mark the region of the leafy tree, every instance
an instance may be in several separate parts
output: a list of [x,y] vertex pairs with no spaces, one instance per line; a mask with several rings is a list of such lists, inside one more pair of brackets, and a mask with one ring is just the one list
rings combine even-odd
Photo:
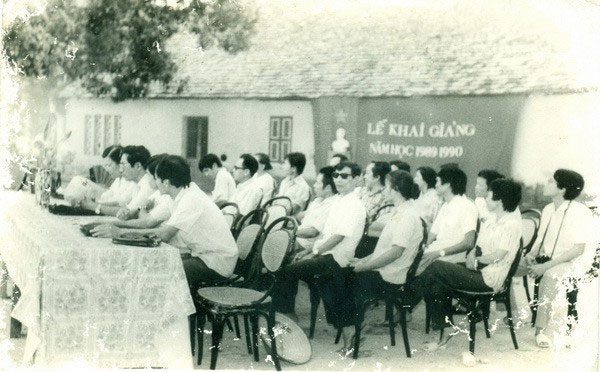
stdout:
[[75,0],[50,0],[45,11],[28,19],[15,21],[5,32],[3,39],[5,52],[10,62],[18,66],[26,76],[41,77],[69,82],[77,81],[90,92],[97,96],[109,96],[117,101],[148,96],[150,84],[157,83],[167,86],[172,83],[176,68],[169,55],[164,49],[164,42],[180,29],[187,29],[198,35],[198,44],[204,48],[218,47],[232,53],[246,48],[256,20],[256,14],[249,8],[243,6],[236,0],[88,0],[86,5],[78,6]]

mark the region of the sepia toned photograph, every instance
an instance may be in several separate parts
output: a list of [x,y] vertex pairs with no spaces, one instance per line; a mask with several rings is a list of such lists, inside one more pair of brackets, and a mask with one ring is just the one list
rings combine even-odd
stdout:
[[598,371],[600,359],[600,197],[600,0],[1,0],[0,45],[0,370],[192,370],[405,371],[490,370]]

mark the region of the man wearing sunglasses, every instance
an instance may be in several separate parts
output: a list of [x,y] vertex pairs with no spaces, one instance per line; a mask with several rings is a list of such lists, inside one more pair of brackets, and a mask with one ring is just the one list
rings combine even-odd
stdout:
[[333,202],[325,222],[321,236],[314,244],[312,254],[306,255],[303,259],[288,266],[284,269],[281,279],[276,285],[273,297],[273,302],[276,311],[288,314],[294,319],[295,300],[299,280],[310,281],[314,279],[317,274],[320,278],[320,282],[325,284],[323,296],[328,321],[335,325],[343,321],[341,317],[353,315],[347,314],[331,313],[335,307],[328,305],[341,302],[343,297],[347,295],[344,290],[344,273],[342,269],[348,266],[364,230],[366,211],[358,195],[354,190],[361,177],[361,170],[359,166],[350,162],[340,162],[332,174],[335,186],[340,196],[337,200]]

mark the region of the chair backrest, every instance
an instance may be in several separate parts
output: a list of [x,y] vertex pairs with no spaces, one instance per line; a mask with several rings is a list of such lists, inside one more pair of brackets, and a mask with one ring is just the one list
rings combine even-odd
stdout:
[[220,208],[223,214],[228,222],[231,229],[233,230],[235,223],[239,217],[240,216],[239,209],[239,208],[236,203],[229,202],[221,205]]
[[385,211],[391,208],[394,208],[395,206],[395,205],[391,203],[389,204],[384,205],[377,209],[373,216],[372,221],[376,221]]
[[267,227],[260,244],[260,253],[262,265],[269,273],[273,274],[279,271],[283,265],[287,263],[294,247],[297,228],[297,222],[291,217],[284,216],[277,219]]
[[292,212],[293,206],[293,204],[290,198],[286,196],[276,196],[265,202],[263,206],[264,210],[270,206],[275,205],[281,205],[285,207],[287,212],[286,211],[286,215],[288,215]]
[[512,283],[512,280],[513,276],[516,272],[523,252],[523,239],[521,238],[519,243],[519,247],[514,259],[510,267],[506,278],[504,282],[502,291],[504,291],[509,290]]
[[428,238],[428,234],[427,225],[426,221],[422,218],[420,218],[422,226],[423,232],[423,236],[421,241],[419,245],[417,253],[407,273],[406,280],[407,283],[415,278],[417,270],[421,261]]
[[236,240],[242,230],[246,227],[250,225],[255,224],[259,226],[264,230],[265,225],[262,217],[264,217],[265,213],[262,209],[256,209],[258,210],[253,210],[244,216],[239,216],[232,227],[232,232]]
[[264,231],[262,225],[254,224],[249,224],[242,229],[239,233],[237,237],[236,241],[238,248],[238,258],[243,261],[248,257],[255,247],[260,237]]
[[522,227],[523,253],[526,254],[530,251],[537,237],[539,229],[541,217],[541,213],[535,209],[529,209],[521,212],[522,218]]

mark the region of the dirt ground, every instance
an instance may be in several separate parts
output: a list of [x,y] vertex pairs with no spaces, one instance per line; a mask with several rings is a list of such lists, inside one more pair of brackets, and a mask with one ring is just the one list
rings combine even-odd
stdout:
[[[308,363],[298,365],[282,362],[282,370],[373,370],[377,371],[414,370],[507,370],[561,370],[598,371],[598,279],[580,288],[578,307],[580,318],[571,340],[571,346],[557,345],[551,350],[540,349],[535,345],[534,330],[529,323],[530,314],[525,309],[525,294],[518,278],[515,286],[518,305],[522,314],[517,331],[518,351],[513,348],[508,328],[500,319],[505,316],[505,312],[492,309],[490,324],[493,333],[490,339],[486,339],[482,323],[478,324],[476,339],[476,357],[480,360],[473,368],[462,365],[462,353],[468,350],[468,328],[465,322],[459,324],[461,331],[449,343],[444,350],[426,351],[423,345],[428,341],[435,340],[437,333],[426,335],[424,331],[424,306],[417,307],[408,326],[410,345],[413,352],[412,359],[405,356],[401,333],[398,327],[395,347],[390,346],[390,340],[387,328],[373,325],[383,320],[383,306],[377,307],[367,313],[364,339],[361,344],[361,352],[357,360],[338,354],[339,345],[334,344],[335,331],[325,323],[323,311],[320,306],[315,336],[312,342],[312,357]],[[274,370],[272,363],[268,360],[266,353],[262,348],[258,364],[247,354],[244,338],[236,339],[234,333],[226,331],[218,362],[218,369],[236,370],[249,369]],[[9,300],[1,300],[0,305],[4,316],[0,321],[1,332],[0,341],[0,370],[12,369],[20,364],[25,339],[7,340]],[[307,287],[301,284],[297,302],[299,324],[308,334],[309,320],[309,301]],[[195,365],[196,369],[208,369],[210,337],[205,337],[204,350],[204,360],[201,366]]]

